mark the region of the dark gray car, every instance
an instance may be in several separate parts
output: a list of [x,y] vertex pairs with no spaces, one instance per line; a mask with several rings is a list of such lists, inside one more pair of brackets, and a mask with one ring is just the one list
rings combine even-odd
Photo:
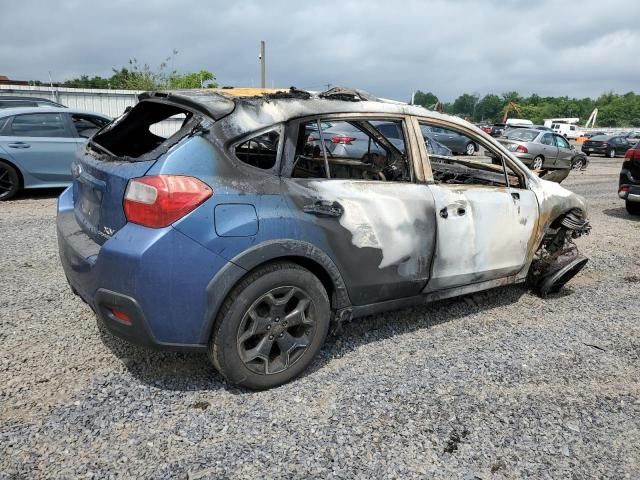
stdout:
[[432,137],[438,142],[444,145],[454,153],[458,154],[473,155],[477,152],[479,148],[477,144],[468,137],[452,130],[445,128],[433,126],[423,127],[423,135],[425,131],[424,129],[431,133]]

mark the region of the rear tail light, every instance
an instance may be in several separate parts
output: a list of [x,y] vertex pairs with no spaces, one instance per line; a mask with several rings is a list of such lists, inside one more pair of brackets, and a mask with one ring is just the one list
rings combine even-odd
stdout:
[[353,137],[343,136],[335,136],[331,138],[331,142],[335,144],[344,144],[349,145],[354,141],[357,139]]
[[195,178],[185,176],[163,175],[141,177],[129,180],[125,194],[124,203],[124,211],[128,221],[152,228],[159,228],[168,226],[186,215],[213,195],[212,188]]
[[518,145],[515,151],[517,152],[524,153],[528,153],[528,149],[524,146],[522,145]]
[[640,159],[640,149],[639,149],[631,148],[633,149],[628,149],[625,153],[625,158],[628,159],[637,160],[635,159]]
[[618,193],[619,197],[624,199],[626,198],[629,191],[629,185],[623,184],[624,185],[620,185],[619,188]]

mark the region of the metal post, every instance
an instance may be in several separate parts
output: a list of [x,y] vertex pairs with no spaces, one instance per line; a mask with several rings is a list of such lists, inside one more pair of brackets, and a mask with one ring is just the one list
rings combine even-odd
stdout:
[[265,70],[266,70],[265,64],[266,66],[265,49],[265,41],[261,41],[260,59],[261,79],[261,88],[265,88],[266,86],[266,74]]

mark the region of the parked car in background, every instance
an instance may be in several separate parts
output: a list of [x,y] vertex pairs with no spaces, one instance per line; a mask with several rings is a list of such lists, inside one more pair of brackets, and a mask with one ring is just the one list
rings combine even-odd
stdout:
[[596,135],[586,140],[582,145],[581,150],[588,155],[598,154],[613,158],[617,155],[624,155],[631,145],[626,138],[620,135]]
[[[76,154],[73,185],[57,199],[57,236],[62,267],[72,290],[90,304],[108,331],[133,343],[162,349],[204,352],[229,383],[256,389],[272,388],[300,375],[320,351],[331,325],[378,312],[525,281],[542,296],[559,291],[587,262],[572,239],[589,232],[585,201],[576,194],[538,178],[503,147],[465,121],[418,107],[388,102],[342,88],[316,94],[291,89],[288,95],[246,96],[239,102],[227,92],[180,91],[143,94],[131,110],[92,137]],[[311,149],[308,124],[348,122],[383,148],[371,161],[336,150],[329,154],[326,141]],[[500,166],[472,157],[434,158],[423,146],[418,128],[423,125],[444,127],[467,137],[501,158]],[[150,133],[149,126],[181,112],[188,118],[180,130],[166,139]],[[380,132],[380,122],[393,123],[406,134],[400,147]],[[271,132],[269,141],[253,141]]]
[[434,126],[427,126],[422,127],[423,135],[425,131],[431,133],[432,138],[449,149],[455,154],[473,155],[477,152],[479,148],[478,144],[468,137],[450,129]]
[[45,98],[24,96],[8,96],[0,95],[0,109],[8,108],[27,107],[56,107],[67,108],[63,105]]
[[523,162],[533,170],[566,169],[572,169],[572,160],[574,156],[574,151],[566,139],[561,135],[555,133],[533,129],[517,129],[511,131],[498,141]]
[[585,132],[583,136],[584,137],[588,139],[599,135],[607,135],[607,132],[603,131],[592,131],[590,132]]
[[110,118],[100,114],[69,109],[64,107],[29,107],[0,110],[0,200],[7,200],[14,196],[21,189],[37,188],[66,187],[72,180],[71,166],[76,148],[92,135],[110,122]]
[[631,148],[627,150],[621,169],[619,180],[618,194],[620,198],[624,199],[627,212],[633,215],[640,215],[640,141]]
[[524,129],[532,129],[552,132],[551,128],[541,125],[530,125],[514,124],[512,125],[507,125],[504,130],[502,136],[507,136],[511,132],[515,130]]
[[453,152],[447,147],[436,140],[432,132],[426,131],[423,125],[421,128],[423,139],[424,137],[426,147],[429,154],[441,156],[452,156]]
[[491,126],[491,128],[489,132],[484,131],[493,137],[499,137],[503,135],[506,125],[505,123],[496,123]]
[[623,135],[631,145],[633,145],[637,142],[640,141],[640,131],[631,131],[623,134]]

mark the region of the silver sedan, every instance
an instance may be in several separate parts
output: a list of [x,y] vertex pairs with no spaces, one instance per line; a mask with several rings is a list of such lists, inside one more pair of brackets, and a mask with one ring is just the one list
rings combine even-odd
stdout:
[[520,129],[512,131],[498,141],[503,145],[524,163],[533,170],[552,169],[562,169],[571,168],[573,156],[575,152],[569,143],[563,136],[550,132],[533,129]]

